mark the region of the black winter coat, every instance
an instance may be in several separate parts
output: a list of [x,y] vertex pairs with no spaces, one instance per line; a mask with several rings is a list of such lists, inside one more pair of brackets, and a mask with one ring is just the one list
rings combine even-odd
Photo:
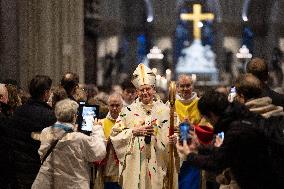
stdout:
[[230,168],[237,182],[242,189],[255,189],[278,188],[279,184],[283,185],[283,181],[273,168],[271,161],[274,161],[269,154],[268,142],[265,138],[265,134],[263,130],[258,128],[260,121],[264,119],[262,117],[251,112],[244,106],[234,103],[233,102],[226,110],[214,127],[214,132],[218,133],[222,131],[225,133],[223,144],[218,148],[204,149],[200,150],[208,153],[200,154],[190,154],[188,157],[188,163],[203,169],[210,171],[220,172],[226,168]]
[[9,183],[11,183],[13,181],[12,176],[11,166],[9,158],[10,158],[9,151],[10,147],[7,144],[5,140],[6,138],[4,130],[6,127],[6,125],[8,118],[6,115],[1,112],[0,113],[0,189],[9,189]]
[[1,128],[3,134],[2,136],[5,143],[9,148],[9,159],[11,164],[11,170],[13,170],[14,182],[19,185],[13,188],[23,187],[24,188],[30,188],[39,170],[41,164],[40,159],[38,154],[38,150],[40,146],[40,141],[36,141],[31,138],[31,132],[41,132],[45,128],[52,125],[56,122],[56,118],[52,108],[45,103],[36,100],[30,99],[28,102],[17,109],[16,110],[10,120],[8,120],[6,126]]

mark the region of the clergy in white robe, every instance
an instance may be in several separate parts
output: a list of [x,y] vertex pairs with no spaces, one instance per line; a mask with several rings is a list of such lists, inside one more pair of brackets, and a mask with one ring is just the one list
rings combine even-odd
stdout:
[[[160,101],[158,100],[154,100],[155,92],[154,86],[155,82],[155,76],[151,70],[142,64],[140,64],[133,74],[133,83],[138,90],[138,99],[129,106],[123,108],[114,126],[110,137],[119,161],[119,168],[120,182],[123,189],[162,189],[167,188],[167,184],[168,180],[167,176],[169,143],[168,135],[169,131],[169,107]],[[177,189],[177,184],[173,187]]]

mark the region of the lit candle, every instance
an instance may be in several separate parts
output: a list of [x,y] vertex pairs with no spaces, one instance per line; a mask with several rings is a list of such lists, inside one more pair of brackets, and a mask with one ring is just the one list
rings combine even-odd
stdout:
[[196,74],[192,74],[192,77],[191,75],[193,83],[195,83],[197,78]]
[[163,90],[167,90],[167,82],[168,82],[166,78],[165,77],[161,77],[161,87]]
[[168,69],[166,71],[166,80],[169,82],[171,79],[171,71],[172,70]]
[[157,87],[161,87],[161,75],[156,75],[156,85]]

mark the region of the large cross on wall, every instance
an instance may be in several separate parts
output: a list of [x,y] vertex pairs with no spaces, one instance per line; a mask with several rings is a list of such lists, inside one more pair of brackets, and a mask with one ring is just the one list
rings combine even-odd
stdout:
[[200,21],[207,20],[213,20],[214,18],[214,14],[210,13],[204,13],[204,15],[201,11],[202,7],[200,4],[194,4],[193,7],[193,13],[182,13],[180,16],[181,19],[184,20],[188,20],[193,21],[193,35],[195,40],[200,40],[201,38],[201,29],[198,24],[199,24]]

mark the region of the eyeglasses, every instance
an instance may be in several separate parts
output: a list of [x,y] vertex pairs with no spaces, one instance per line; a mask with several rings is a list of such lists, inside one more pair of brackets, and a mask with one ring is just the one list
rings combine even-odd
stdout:
[[123,105],[120,104],[109,104],[110,107],[114,107],[118,108]]
[[179,84],[179,86],[178,87],[183,89],[186,88],[191,88],[192,86],[192,84]]

